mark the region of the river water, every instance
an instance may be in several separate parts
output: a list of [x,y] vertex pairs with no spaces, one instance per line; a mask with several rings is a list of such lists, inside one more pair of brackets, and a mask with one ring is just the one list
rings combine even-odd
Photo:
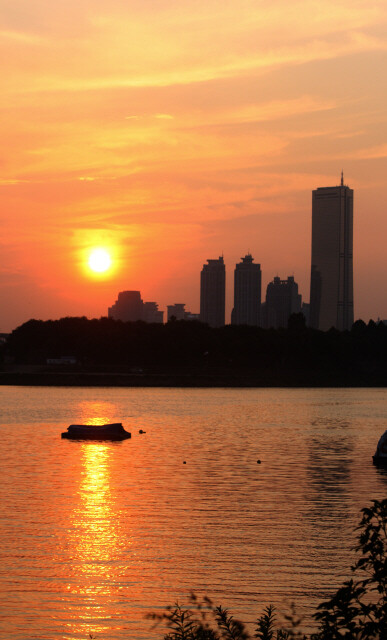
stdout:
[[[6,640],[50,639],[85,640],[92,634],[99,640],[162,638],[162,628],[153,630],[146,613],[162,611],[165,605],[186,601],[190,592],[208,596],[248,622],[253,621],[266,604],[272,603],[285,613],[293,601],[309,629],[312,609],[348,576],[354,559],[355,528],[361,507],[387,496],[387,472],[373,467],[371,458],[380,435],[387,427],[387,389],[145,389],[0,387],[0,638]],[[70,423],[98,423],[120,421],[132,434],[132,439],[119,443],[72,442],[59,437]]]

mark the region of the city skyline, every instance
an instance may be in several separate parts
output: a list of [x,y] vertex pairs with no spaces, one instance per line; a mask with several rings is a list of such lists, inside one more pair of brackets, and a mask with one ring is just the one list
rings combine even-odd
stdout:
[[[303,302],[293,275],[282,281],[278,275],[267,285],[266,298],[262,300],[262,276],[261,265],[254,262],[254,258],[250,252],[235,265],[234,274],[233,307],[231,313],[230,324],[272,328],[286,327],[290,316],[303,311],[308,326],[325,331],[333,327],[341,331],[351,329],[354,320],[353,259],[353,191],[345,184],[342,170],[340,185],[316,188],[312,193],[312,226],[310,295],[309,302]],[[223,255],[217,259],[211,258],[203,266],[200,276],[200,314],[187,313],[184,302],[167,305],[167,321],[173,320],[198,319],[214,328],[221,327],[228,323],[225,313],[226,303],[226,269]],[[147,318],[143,311],[143,304],[139,290],[119,292],[117,302],[108,309],[108,316],[125,321],[145,320],[149,322],[162,322],[163,312],[158,310]]]
[[[200,313],[187,310],[185,303],[175,303],[167,305],[167,311],[165,322],[185,320],[198,320],[214,328],[222,327],[226,324],[254,326],[264,328],[286,328],[290,315],[302,312],[305,317],[305,322],[309,326],[309,303],[302,302],[302,296],[298,291],[298,285],[293,276],[288,276],[286,280],[281,280],[277,275],[267,286],[265,298],[261,300],[261,273],[260,264],[255,264],[252,254],[247,254],[234,268],[234,305],[229,322],[225,315],[225,295],[226,267],[223,256],[216,259],[208,259],[200,273]],[[140,290],[120,291],[115,303],[108,308],[107,317],[124,322],[134,322],[142,320],[148,323],[164,323],[164,311],[158,309],[158,302],[143,302]]]
[[[141,288],[145,300],[157,300],[164,310],[171,300],[184,300],[191,311],[200,308],[196,271],[206,257],[224,254],[231,266],[250,250],[263,266],[262,290],[275,275],[294,275],[306,298],[310,279],[311,191],[322,185],[336,185],[342,168],[357,197],[354,235],[356,303],[355,318],[386,317],[385,274],[387,136],[386,87],[381,81],[386,64],[385,32],[387,15],[385,3],[366,4],[365,0],[301,4],[280,0],[265,7],[250,0],[225,7],[219,0],[178,4],[173,0],[158,3],[68,0],[60,9],[42,0],[2,2],[0,37],[2,69],[0,196],[1,251],[0,272],[0,331],[8,331],[32,317],[55,318],[65,315],[99,317],[119,291]],[[87,267],[91,252],[97,248],[109,250],[112,267],[105,275]],[[226,318],[231,316],[233,285],[226,281]]]
[[[223,254],[217,259],[211,258],[203,265],[200,275],[200,312],[187,311],[185,302],[166,304],[166,320],[198,319],[214,328],[230,324],[258,326],[265,328],[286,327],[289,316],[302,310],[308,326],[325,331],[332,327],[342,330],[350,330],[354,321],[353,260],[353,190],[345,185],[342,170],[340,186],[320,187],[312,191],[312,225],[310,295],[309,302],[303,301],[293,275],[282,281],[278,275],[267,283],[265,301],[262,297],[262,277],[261,264],[255,262],[250,250],[235,266],[234,273],[233,305],[230,320],[226,317],[226,267]],[[108,308],[107,317],[124,321],[164,322],[164,310],[159,310],[158,302],[143,302],[140,290],[126,290],[118,293],[117,301]],[[110,268],[111,256],[103,249],[95,249],[90,256],[89,266],[93,272],[103,272]]]
[[[119,292],[116,302],[108,308],[107,316],[114,319],[162,323],[171,319],[196,319],[218,328],[227,324],[248,324],[265,328],[285,327],[289,316],[293,313],[299,313],[305,305],[308,309],[305,316],[308,326],[325,330],[334,327],[340,330],[350,329],[354,321],[353,306],[353,190],[343,183],[343,170],[340,185],[332,187],[319,187],[312,191],[312,226],[310,296],[308,303],[303,299],[294,276],[287,276],[287,280],[281,280],[278,274],[268,281],[265,300],[263,296],[261,264],[255,262],[250,250],[236,265],[233,274],[233,303],[229,320],[226,316],[226,304],[231,307],[226,295],[226,266],[223,255],[217,259],[209,258],[201,269],[199,293],[199,313],[186,310],[186,303],[168,302],[164,321],[164,310],[159,310],[158,302],[143,302],[140,290],[127,290]],[[321,287],[316,287],[316,256],[324,256],[327,239],[329,237],[327,264],[336,261],[330,246],[334,245],[338,258],[340,250],[340,266],[338,272],[333,273],[330,288],[337,281],[343,299],[350,300],[350,306],[343,311],[343,301],[335,300],[336,311],[323,312],[324,319],[319,322],[320,303],[312,302],[312,316],[309,318],[309,304]],[[343,235],[338,234],[336,243],[335,228],[344,230]],[[350,287],[347,292],[344,282],[350,280]],[[103,256],[103,260],[111,261],[109,256]],[[105,251],[98,249],[93,252],[98,254]],[[330,302],[325,293],[324,302]],[[324,242],[320,240],[319,235],[324,236]],[[254,295],[258,306],[254,307]],[[329,215],[328,226],[325,220]]]

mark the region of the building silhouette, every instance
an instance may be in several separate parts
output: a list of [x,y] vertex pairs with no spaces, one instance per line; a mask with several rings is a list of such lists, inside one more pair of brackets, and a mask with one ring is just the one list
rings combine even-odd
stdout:
[[177,320],[200,320],[199,314],[196,314],[189,311],[185,310],[185,303],[175,303],[175,304],[167,306],[167,322],[171,321],[172,319]]
[[176,320],[184,320],[186,316],[187,312],[185,310],[185,303],[176,303],[172,305],[167,305],[167,321],[169,322],[173,318]]
[[236,264],[234,275],[234,306],[231,317],[231,324],[258,326],[260,325],[261,289],[261,273],[260,264],[254,264],[252,254],[248,254],[243,258],[241,258],[242,262]]
[[351,329],[354,320],[353,301],[353,190],[344,184],[342,173],[340,186],[319,188],[313,191],[312,200],[312,249],[311,272],[310,301],[310,327],[326,331],[333,327],[341,331]]
[[305,318],[306,327],[310,325],[310,303],[302,302],[301,311]]
[[143,305],[143,315],[142,319],[148,323],[163,323],[164,312],[158,309],[158,304],[155,302],[145,302]]
[[118,294],[118,299],[108,310],[108,317],[126,322],[129,321],[133,321],[142,320],[143,314],[143,301],[141,297],[140,291],[123,291]]
[[123,291],[118,294],[118,299],[108,310],[108,317],[125,322],[142,320],[151,323],[163,323],[163,311],[158,311],[158,305],[154,302],[143,302],[140,291]]
[[295,281],[293,276],[289,276],[286,280],[282,280],[277,276],[267,285],[266,300],[262,310],[263,320],[263,326],[266,328],[287,328],[290,315],[301,312],[301,296],[298,292],[298,285]]
[[185,320],[190,321],[200,321],[200,314],[198,313],[193,313],[189,311],[186,312]]
[[223,257],[216,259],[208,259],[201,272],[200,303],[200,320],[208,324],[212,327],[220,327],[225,325],[225,267]]

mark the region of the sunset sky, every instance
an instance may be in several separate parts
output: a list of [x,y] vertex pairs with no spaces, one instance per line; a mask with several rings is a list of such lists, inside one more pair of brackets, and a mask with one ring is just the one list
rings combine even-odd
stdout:
[[[1,196],[0,331],[9,331],[31,317],[45,319],[69,315],[104,316],[120,290],[140,290],[145,301],[157,301],[161,307],[181,301],[193,312],[199,311],[199,274],[205,260],[224,254],[226,266],[228,323],[233,300],[233,269],[249,250],[263,271],[263,293],[272,277],[294,275],[305,301],[309,301],[311,236],[311,192],[314,188],[339,184],[342,168],[345,183],[354,189],[354,268],[355,318],[387,318],[387,216],[386,205],[387,148],[386,1],[233,0],[0,0],[1,130],[0,192]],[[89,252],[98,246],[111,252],[112,268],[104,274],[93,274],[87,266]]]

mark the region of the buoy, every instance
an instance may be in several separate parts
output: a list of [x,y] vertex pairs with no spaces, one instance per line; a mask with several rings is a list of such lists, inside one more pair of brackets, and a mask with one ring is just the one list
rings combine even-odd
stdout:
[[139,434],[145,434],[146,432],[141,429],[139,430]]
[[186,464],[186,461],[183,461],[183,464]]
[[257,464],[261,464],[261,460],[257,460]]

